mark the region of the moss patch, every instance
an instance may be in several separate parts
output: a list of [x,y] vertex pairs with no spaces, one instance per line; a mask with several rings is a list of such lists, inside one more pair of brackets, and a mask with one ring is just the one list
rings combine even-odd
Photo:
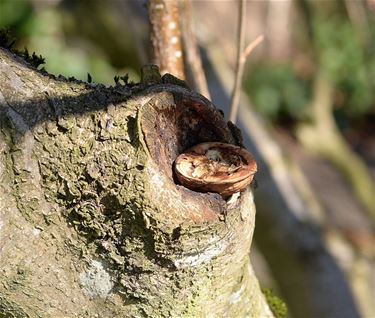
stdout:
[[275,295],[271,289],[264,288],[262,291],[271,310],[275,316],[277,318],[283,318],[287,317],[288,310],[286,305],[285,302]]

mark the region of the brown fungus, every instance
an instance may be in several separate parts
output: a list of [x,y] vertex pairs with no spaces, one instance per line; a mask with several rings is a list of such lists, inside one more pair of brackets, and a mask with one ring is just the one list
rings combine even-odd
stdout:
[[197,145],[187,150],[178,156],[174,164],[174,171],[179,182],[184,186],[192,190],[203,192],[211,192],[218,193],[225,198],[244,189],[250,184],[257,169],[257,165],[253,156],[243,148],[230,144],[215,142],[205,142]]

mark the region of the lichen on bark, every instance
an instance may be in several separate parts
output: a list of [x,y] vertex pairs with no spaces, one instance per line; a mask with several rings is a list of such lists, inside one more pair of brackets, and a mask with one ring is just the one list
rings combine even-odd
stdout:
[[218,111],[208,100],[184,87],[166,83],[143,84],[111,87],[60,80],[36,72],[8,52],[0,50],[0,181],[0,252],[0,316],[12,312],[13,316],[48,317],[238,317],[271,316],[249,261],[249,250],[254,227],[255,210],[251,191],[247,189],[230,205],[217,194],[193,192],[175,183],[172,171],[172,164],[177,155],[191,145],[204,141],[220,141],[234,143],[234,139]]

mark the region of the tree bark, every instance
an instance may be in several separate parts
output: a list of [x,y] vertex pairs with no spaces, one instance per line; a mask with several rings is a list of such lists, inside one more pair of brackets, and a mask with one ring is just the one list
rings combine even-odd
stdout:
[[181,79],[185,79],[182,44],[181,37],[178,1],[174,0],[151,0],[148,2],[148,6],[150,25],[150,36],[154,58],[154,63],[159,66],[162,74],[164,74],[168,72]]
[[136,85],[108,87],[98,84],[88,84],[42,74],[8,52],[0,49],[0,269],[0,317],[263,317],[272,316],[261,292],[249,259],[249,251],[254,228],[255,209],[251,190],[247,189],[236,199],[226,201],[216,194],[194,192],[175,184],[172,171],[173,161],[180,152],[199,142],[218,141],[233,143],[235,139],[220,114],[206,98],[183,87],[169,83],[171,77],[165,76],[157,83],[144,82]]

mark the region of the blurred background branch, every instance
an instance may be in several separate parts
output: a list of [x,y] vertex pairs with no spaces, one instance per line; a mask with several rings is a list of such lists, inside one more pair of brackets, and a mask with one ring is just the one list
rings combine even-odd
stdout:
[[205,74],[203,69],[200,52],[199,51],[199,46],[196,38],[192,8],[191,0],[183,0],[179,1],[180,11],[180,17],[182,33],[183,47],[183,51],[185,55],[185,59],[186,63],[185,67],[187,79],[188,84],[197,91],[203,95],[210,100],[210,94],[208,88]]

